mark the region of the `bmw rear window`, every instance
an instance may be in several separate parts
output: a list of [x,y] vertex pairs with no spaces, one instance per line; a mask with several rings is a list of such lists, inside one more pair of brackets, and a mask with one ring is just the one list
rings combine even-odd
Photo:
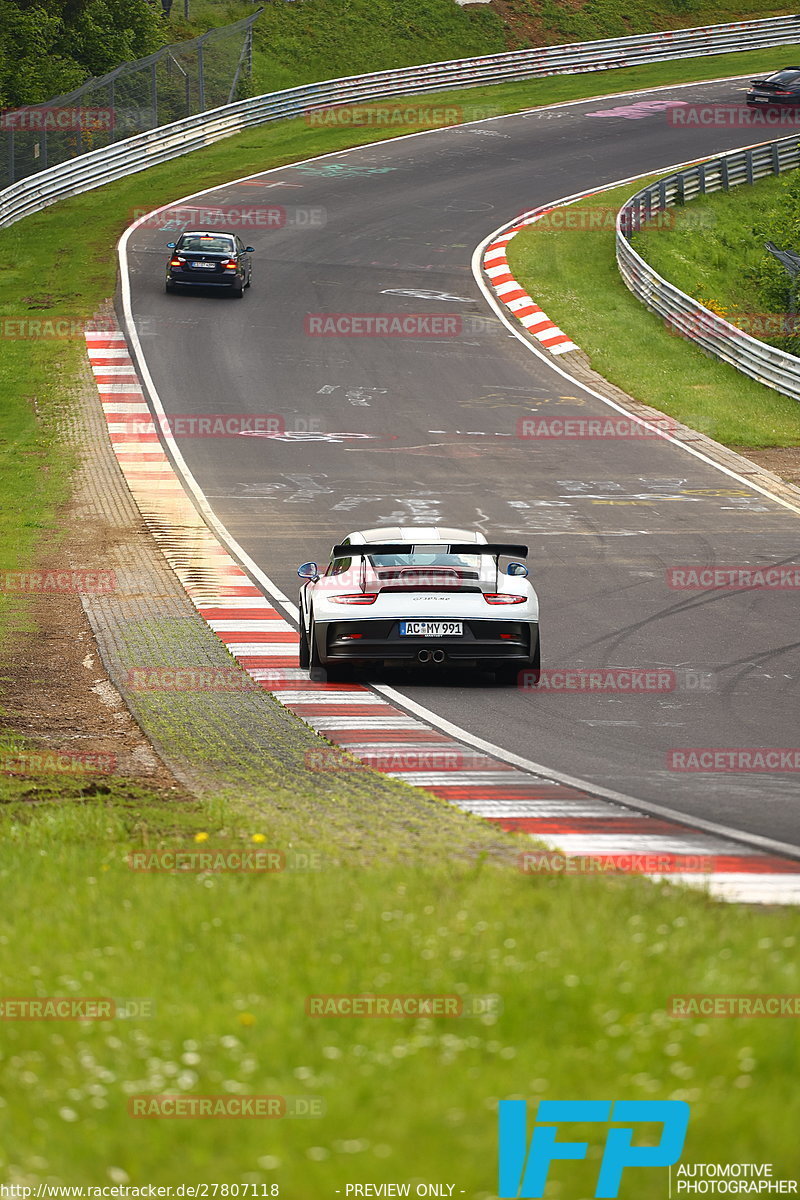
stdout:
[[234,238],[227,236],[216,236],[184,235],[180,240],[178,248],[185,251],[198,252],[209,251],[234,254]]

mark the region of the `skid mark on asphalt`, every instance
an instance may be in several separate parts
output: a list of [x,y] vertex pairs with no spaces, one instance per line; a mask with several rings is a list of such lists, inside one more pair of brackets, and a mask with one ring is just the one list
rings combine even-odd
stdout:
[[[573,856],[602,856],[603,870],[646,871],[651,877],[703,886],[720,898],[753,902],[800,903],[800,863],[618,806],[581,789],[514,767],[441,732],[362,684],[331,685],[312,682],[298,664],[298,634],[214,536],[183,489],[164,450],[121,332],[91,331],[85,334],[89,357],[116,457],[145,523],[199,613],[246,672],[281,703],[334,744],[312,752],[309,770],[351,770],[353,757],[367,767],[422,788],[466,811]],[[319,492],[317,481],[296,475],[298,494]],[[714,863],[711,873],[700,875],[692,864],[702,858]],[[417,502],[400,500],[401,510]]]

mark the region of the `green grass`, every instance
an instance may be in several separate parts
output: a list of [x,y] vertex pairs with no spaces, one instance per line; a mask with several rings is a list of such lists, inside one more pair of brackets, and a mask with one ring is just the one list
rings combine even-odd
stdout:
[[[303,0],[302,4],[279,1],[267,5],[254,28],[254,46],[252,94],[306,82],[421,63],[502,52],[507,49],[623,36],[657,30],[760,18],[794,12],[792,8],[776,6],[765,10],[761,0],[741,0],[722,9],[714,0],[633,0],[600,0],[578,5],[560,0],[511,0],[501,14],[488,6],[462,9],[451,0],[349,0],[344,8],[340,0]],[[213,26],[229,23],[252,13],[252,5],[206,0],[193,0],[188,24],[176,0],[168,38],[173,41],[194,36]]]
[[[136,845],[192,845],[203,822],[208,845],[274,845],[268,817],[243,823],[241,814],[191,810],[168,831],[162,814],[145,810],[146,834],[111,797],[102,806],[71,803],[0,807],[0,876],[13,903],[0,914],[0,969],[3,997],[88,996],[151,1001],[153,1016],[90,1022],[3,1022],[0,1179],[73,1183],[277,1182],[288,1200],[332,1195],[347,1182],[452,1181],[471,1199],[496,1195],[496,1102],[501,1098],[686,1099],[693,1105],[686,1161],[772,1161],[777,1175],[793,1174],[794,1105],[800,1049],[791,1020],[678,1020],[666,1014],[673,993],[800,993],[800,912],[733,911],[699,897],[629,879],[541,878],[422,855],[416,868],[338,865],[271,875],[137,873],[125,859]],[[328,1111],[318,1120],[131,1120],[126,1111],[129,1096],[167,1093],[203,1095],[234,1093],[321,1097]],[[501,1012],[485,1017],[411,1019],[309,1018],[304,1008],[307,995],[364,993],[499,996]],[[660,1200],[666,1193],[665,1171],[630,1172],[620,1197]],[[589,1164],[556,1168],[568,1196],[591,1196],[598,1150]]]
[[[552,319],[566,331],[589,356],[594,370],[635,398],[654,407],[728,445],[756,447],[800,444],[800,410],[795,402],[759,384],[705,354],[695,345],[670,333],[661,319],[647,310],[623,285],[616,265],[613,225],[609,220],[607,228],[551,230],[533,225],[511,241],[508,255],[512,270]],[[614,210],[649,180],[642,180],[583,200],[574,208]],[[708,230],[701,214],[692,203],[681,214],[677,244],[688,238],[704,245]],[[648,234],[648,247],[674,235],[661,230]]]
[[679,214],[674,225],[656,233],[645,231],[636,236],[633,243],[640,254],[677,287],[735,323],[744,315],[761,314],[754,322],[741,321],[741,327],[790,352],[796,344],[783,336],[769,337],[768,331],[777,325],[765,319],[765,314],[788,314],[790,306],[790,277],[765,248],[765,240],[773,240],[781,247],[797,247],[798,177],[793,172],[735,188],[727,192],[700,197]]

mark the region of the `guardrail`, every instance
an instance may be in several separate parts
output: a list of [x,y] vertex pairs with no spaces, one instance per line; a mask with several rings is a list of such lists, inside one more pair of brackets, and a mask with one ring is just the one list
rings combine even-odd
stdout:
[[631,234],[668,208],[686,203],[702,195],[754,181],[800,167],[800,136],[794,136],[750,149],[728,153],[668,176],[643,189],[628,200],[617,215],[616,250],[618,267],[623,280],[631,292],[651,310],[665,319],[673,332],[687,338],[715,357],[728,363],[752,378],[796,400],[800,400],[800,359],[778,348],[761,341],[714,313],[685,294],[655,271],[630,245]]
[[796,43],[800,44],[800,15],[774,18],[544,48],[536,48],[477,58],[456,60],[321,82],[248,99],[157,128],[40,172],[0,191],[0,226],[6,226],[65,197],[78,194],[197,149],[250,127],[302,114],[316,108],[368,102],[375,99],[564,74],[598,71],[647,63]]

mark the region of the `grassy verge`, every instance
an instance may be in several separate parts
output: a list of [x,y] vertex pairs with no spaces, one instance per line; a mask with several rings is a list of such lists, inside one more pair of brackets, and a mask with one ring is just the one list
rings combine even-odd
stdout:
[[[800,411],[795,403],[708,356],[691,343],[670,333],[661,319],[646,310],[623,285],[616,266],[613,221],[606,220],[601,228],[592,228],[590,218],[579,216],[582,210],[614,210],[648,181],[644,180],[591,197],[574,206],[573,223],[588,227],[554,230],[534,225],[511,241],[508,259],[514,272],[549,315],[587,352],[595,370],[627,393],[728,445],[758,447],[800,444]],[[693,203],[683,210],[678,228],[696,232],[682,235],[704,241],[708,230]],[[659,231],[648,234],[648,247],[669,234]]]
[[753,185],[733,188],[730,192],[701,197],[684,211],[693,219],[677,221],[657,234],[645,230],[635,237],[636,249],[655,269],[682,290],[741,327],[783,349],[797,353],[797,342],[785,336],[770,337],[771,329],[779,333],[781,315],[790,313],[790,277],[765,249],[765,240],[775,240],[782,249],[797,246],[797,199],[800,181],[795,171],[782,176],[765,179]]
[[[427,62],[497,53],[509,49],[624,36],[658,30],[768,17],[793,12],[792,8],[769,8],[766,12],[760,0],[741,0],[723,10],[712,0],[685,0],[677,7],[673,0],[638,0],[634,5],[617,0],[596,0],[590,5],[573,5],[560,0],[506,0],[502,5],[461,8],[449,0],[349,0],[344,20],[340,0],[304,0],[303,4],[269,3],[254,28],[252,94],[312,81]],[[189,22],[175,5],[169,27],[169,41],[187,38],[252,13],[252,5],[214,0],[192,0]]]
[[[134,809],[111,794],[101,803],[0,805],[0,874],[14,905],[0,914],[0,967],[4,997],[89,996],[144,1003],[144,1015],[104,1020],[4,1022],[3,1103],[0,1107],[0,1178],[27,1183],[277,1183],[285,1200],[328,1197],[349,1182],[447,1181],[475,1200],[496,1195],[496,1101],[513,1096],[689,1100],[692,1109],[686,1161],[772,1161],[776,1176],[792,1172],[793,1104],[800,1053],[791,1020],[680,1020],[667,1015],[668,998],[675,993],[800,993],[800,912],[737,911],[631,879],[537,878],[423,855],[416,868],[336,866],[319,839],[320,862],[275,874],[170,874],[132,871],[126,855],[141,846],[274,847],[269,820],[189,807],[179,816],[139,799]],[[198,1096],[248,1094],[319,1098],[326,1110],[318,1119],[244,1120],[136,1120],[127,1115],[130,1097],[164,1093]],[[354,993],[496,997],[485,1016],[386,1019],[309,1017],[306,996]],[[554,1168],[567,1196],[591,1196],[598,1160]],[[663,1198],[667,1182],[663,1171],[631,1171],[620,1196]],[[587,1127],[574,1135],[596,1142],[598,1132]]]

